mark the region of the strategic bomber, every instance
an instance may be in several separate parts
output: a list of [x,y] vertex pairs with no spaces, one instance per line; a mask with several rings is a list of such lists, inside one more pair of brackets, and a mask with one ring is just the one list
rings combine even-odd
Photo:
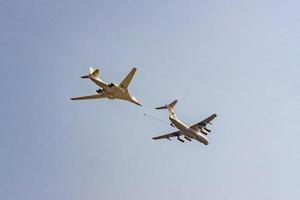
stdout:
[[99,69],[94,69],[90,66],[89,73],[90,74],[80,77],[85,79],[89,79],[92,81],[102,89],[100,89],[96,90],[97,94],[95,94],[87,96],[75,97],[71,98],[71,100],[82,100],[99,99],[103,98],[114,99],[119,99],[123,100],[128,101],[137,105],[141,106],[141,105],[137,99],[129,94],[128,89],[128,87],[137,69],[133,68],[120,84],[112,83],[108,84],[99,78]]

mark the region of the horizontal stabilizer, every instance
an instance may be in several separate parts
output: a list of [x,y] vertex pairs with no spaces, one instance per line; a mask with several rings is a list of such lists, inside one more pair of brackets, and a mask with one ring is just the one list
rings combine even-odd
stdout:
[[173,108],[174,108],[174,107],[178,101],[179,100],[176,100],[171,103],[167,105],[155,108],[156,109],[167,109],[168,107]]
[[155,108],[156,109],[167,109],[167,105],[163,106]]

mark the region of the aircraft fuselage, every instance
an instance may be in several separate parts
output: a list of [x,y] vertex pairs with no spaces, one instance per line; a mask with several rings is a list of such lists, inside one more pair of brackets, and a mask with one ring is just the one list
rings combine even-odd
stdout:
[[117,84],[114,83],[108,84],[103,81],[99,78],[89,77],[90,79],[91,80],[102,89],[100,92],[103,93],[104,96],[109,99],[118,99],[125,100],[129,101],[138,105],[140,105],[140,103],[133,97],[129,94],[128,90],[121,87]]
[[206,145],[210,144],[209,143],[207,137],[202,133],[198,130],[193,129],[187,126],[179,120],[178,119],[171,116],[169,118],[172,123],[181,133],[183,135],[191,139],[194,139]]

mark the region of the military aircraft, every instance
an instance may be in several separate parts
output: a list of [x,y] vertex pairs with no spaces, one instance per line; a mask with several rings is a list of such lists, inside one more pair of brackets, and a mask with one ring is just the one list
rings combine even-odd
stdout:
[[191,141],[194,139],[206,145],[210,144],[209,143],[208,141],[207,134],[212,131],[211,130],[207,128],[207,124],[211,124],[211,121],[218,115],[214,114],[213,114],[209,117],[198,123],[194,125],[189,127],[180,121],[176,116],[173,108],[178,101],[176,100],[171,103],[167,105],[155,108],[158,109],[168,109],[169,114],[169,118],[171,122],[171,126],[172,126],[178,129],[178,131],[171,133],[151,138],[155,140],[161,139],[165,139],[163,138],[170,140],[171,137],[177,137],[178,141],[184,142],[184,140],[179,136],[183,136],[186,140]]
[[93,69],[91,66],[89,69],[89,74],[81,77],[82,78],[88,78],[101,88],[101,89],[96,90],[97,94],[95,94],[87,96],[75,97],[71,98],[71,100],[80,100],[99,99],[103,98],[114,99],[119,99],[123,100],[128,101],[137,105],[141,106],[141,105],[137,99],[129,94],[128,89],[128,87],[137,69],[133,68],[120,84],[111,83],[109,84],[105,83],[104,81],[99,78],[99,69]]

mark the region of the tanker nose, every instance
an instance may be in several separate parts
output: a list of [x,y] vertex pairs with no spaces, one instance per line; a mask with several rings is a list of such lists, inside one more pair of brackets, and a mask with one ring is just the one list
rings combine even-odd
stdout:
[[201,134],[202,135],[197,135],[199,136],[197,140],[202,143],[206,145],[210,144],[209,143],[208,138]]

